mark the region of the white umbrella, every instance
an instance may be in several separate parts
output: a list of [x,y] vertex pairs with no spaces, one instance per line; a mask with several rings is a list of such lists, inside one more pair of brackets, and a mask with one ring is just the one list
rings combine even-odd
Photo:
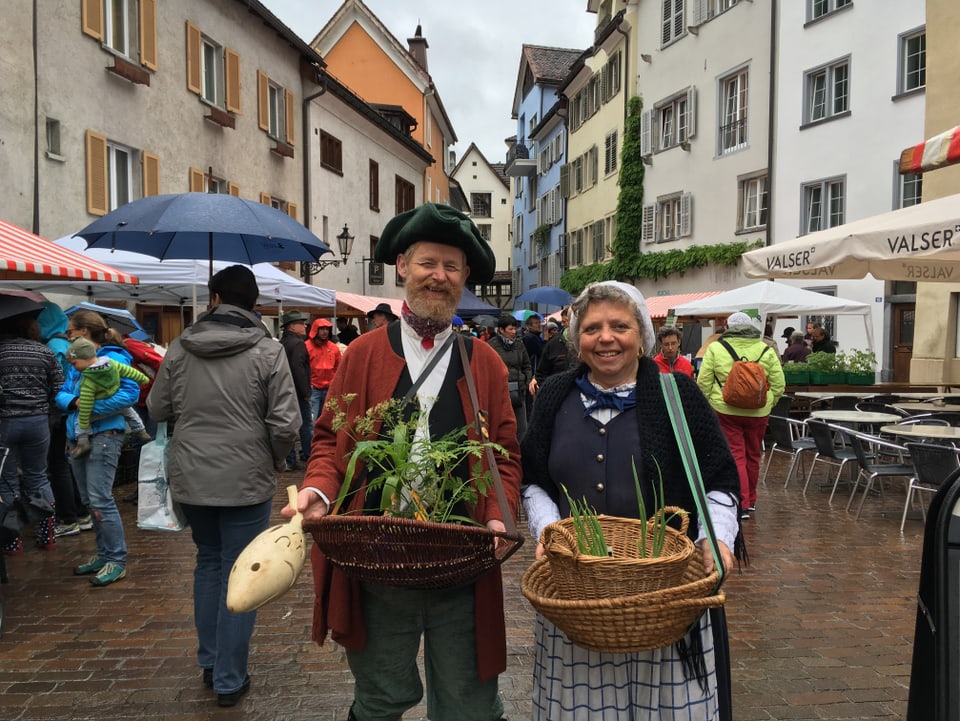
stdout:
[[960,193],[883,214],[866,218],[745,253],[742,257],[741,269],[748,278],[847,279],[861,278],[869,274],[881,280],[960,282]]

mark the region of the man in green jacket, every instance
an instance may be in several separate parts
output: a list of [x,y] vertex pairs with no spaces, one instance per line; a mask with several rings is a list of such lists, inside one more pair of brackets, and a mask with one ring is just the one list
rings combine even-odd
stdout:
[[751,410],[729,405],[723,401],[723,384],[734,365],[734,358],[721,342],[711,343],[706,349],[697,379],[698,384],[718,416],[720,424],[737,464],[740,478],[742,503],[741,518],[747,519],[755,508],[763,439],[771,410],[785,390],[785,380],[779,357],[763,340],[760,330],[747,313],[735,312],[727,320],[727,329],[721,337],[741,359],[761,362],[770,385],[765,406]]

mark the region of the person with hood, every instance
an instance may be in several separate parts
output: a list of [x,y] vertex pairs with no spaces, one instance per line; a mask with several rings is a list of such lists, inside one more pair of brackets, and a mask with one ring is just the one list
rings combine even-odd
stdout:
[[[90,575],[93,586],[107,586],[126,577],[127,550],[122,520],[113,495],[114,480],[121,450],[125,439],[126,421],[121,411],[135,404],[139,396],[139,385],[131,379],[122,378],[116,394],[94,402],[91,412],[96,419],[91,422],[91,452],[69,460],[83,501],[91,513],[96,540],[96,552],[84,563],[72,569],[75,575]],[[132,357],[125,348],[123,339],[115,329],[109,328],[101,314],[88,310],[80,310],[70,315],[67,332],[70,339],[83,338],[95,346],[97,356],[131,366]],[[71,366],[57,399],[58,408],[68,413],[67,424],[68,449],[72,451],[76,444],[82,374]]]
[[309,355],[304,340],[307,334],[308,314],[293,310],[284,313],[281,317],[282,334],[280,340],[287,357],[296,390],[301,415],[299,460],[295,448],[288,455],[286,460],[287,470],[302,470],[309,455],[313,421],[311,406],[312,387]]
[[[65,416],[53,403],[50,408],[50,444],[47,459],[47,474],[55,501],[55,514],[54,533],[56,537],[77,535],[82,531],[93,529],[93,522],[82,500],[65,454],[67,440]],[[66,358],[66,351],[70,344],[67,334],[68,318],[58,305],[50,301],[43,301],[43,308],[37,319],[40,330],[41,339],[53,353],[66,377],[71,367]]]
[[194,617],[198,640],[197,658],[204,684],[216,693],[219,707],[233,707],[250,688],[247,665],[256,612],[234,614],[226,608],[227,580],[237,557],[250,541],[269,526],[273,498],[276,493],[275,469],[281,468],[296,439],[301,420],[294,383],[282,345],[273,341],[253,311],[259,292],[255,277],[248,267],[234,265],[217,272],[208,283],[212,307],[170,344],[147,401],[151,416],[158,421],[177,421],[168,445],[167,470],[171,492],[187,518],[197,550],[194,580]]
[[311,411],[314,418],[319,418],[331,383],[338,367],[342,356],[340,349],[331,338],[332,324],[327,318],[319,318],[312,324],[306,345],[309,357],[312,392],[311,399]]
[[[707,346],[696,382],[716,413],[737,465],[741,492],[741,518],[747,519],[755,509],[763,438],[771,410],[785,390],[785,380],[780,360],[762,339],[760,330],[747,313],[735,312],[727,320],[727,329],[718,340]],[[723,398],[723,384],[733,367],[735,354],[738,358],[761,363],[770,385],[765,405],[760,408],[750,409],[728,405]]]

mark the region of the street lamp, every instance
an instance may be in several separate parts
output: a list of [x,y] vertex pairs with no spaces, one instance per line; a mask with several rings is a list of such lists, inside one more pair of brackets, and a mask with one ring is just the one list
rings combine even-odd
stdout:
[[336,237],[341,257],[341,259],[309,261],[303,261],[300,265],[300,276],[305,277],[313,276],[318,273],[328,266],[332,265],[336,267],[342,264],[346,264],[348,257],[352,251],[354,236],[350,234],[347,224],[345,224],[341,232]]

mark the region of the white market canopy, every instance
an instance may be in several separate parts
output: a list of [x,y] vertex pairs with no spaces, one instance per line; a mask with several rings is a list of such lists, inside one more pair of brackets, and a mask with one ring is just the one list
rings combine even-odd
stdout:
[[[136,276],[140,283],[133,285],[77,280],[48,280],[0,281],[3,287],[34,290],[38,292],[85,296],[90,300],[117,300],[179,306],[195,302],[206,303],[208,299],[209,262],[205,260],[159,260],[150,256],[124,251],[111,251],[107,249],[87,249],[85,240],[69,235],[54,242],[59,245]],[[291,305],[327,308],[335,307],[335,291],[309,285],[294,278],[269,263],[262,263],[250,266],[256,277],[260,292],[257,304],[265,306]],[[216,260],[213,265],[215,272],[234,263]]]
[[863,317],[869,347],[873,349],[872,308],[869,304],[815,292],[782,283],[761,281],[756,283],[683,304],[672,308],[675,316],[690,316],[713,317],[725,315],[738,311],[756,310],[762,322],[769,316],[787,316],[811,314],[844,315],[859,315]]
[[865,277],[868,273],[881,280],[960,282],[960,194],[955,194],[816,232],[745,253],[742,257],[742,273],[751,278],[840,279],[856,279]]

